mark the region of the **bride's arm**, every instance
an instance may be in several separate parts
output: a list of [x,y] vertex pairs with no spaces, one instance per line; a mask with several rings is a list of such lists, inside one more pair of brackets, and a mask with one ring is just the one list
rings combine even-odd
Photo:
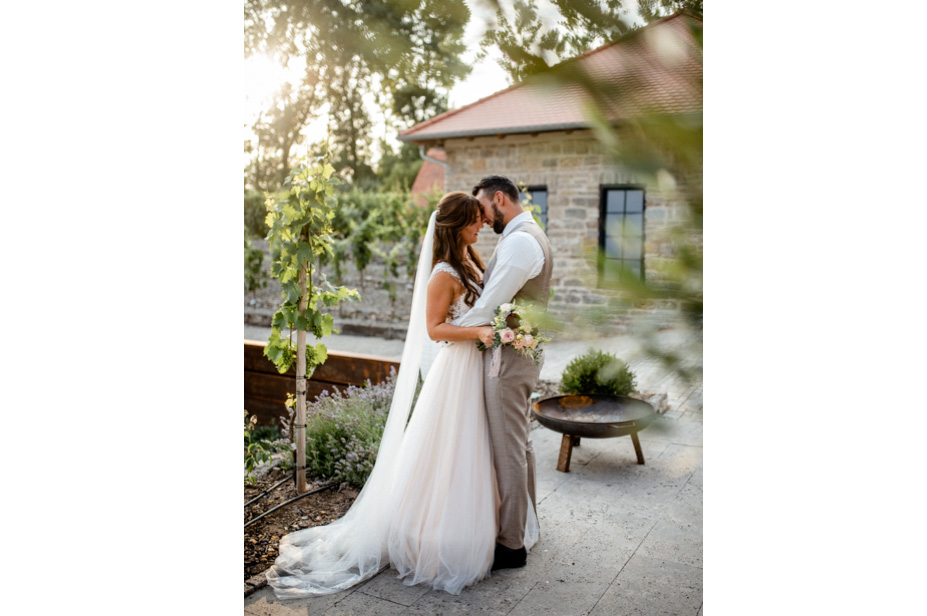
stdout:
[[437,272],[427,286],[426,323],[428,334],[431,339],[437,341],[454,341],[481,340],[488,345],[492,345],[493,331],[489,325],[466,327],[455,326],[445,322],[452,302],[463,291],[463,287],[453,276],[446,272]]

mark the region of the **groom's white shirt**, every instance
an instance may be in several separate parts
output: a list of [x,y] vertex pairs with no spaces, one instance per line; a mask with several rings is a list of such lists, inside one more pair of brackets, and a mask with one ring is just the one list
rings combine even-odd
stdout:
[[514,230],[523,220],[533,221],[532,213],[526,211],[516,216],[506,225],[496,249],[496,260],[488,286],[484,290],[472,309],[451,324],[461,326],[471,326],[487,324],[491,322],[496,307],[511,300],[527,281],[539,275],[545,262],[543,250],[537,240],[528,233]]

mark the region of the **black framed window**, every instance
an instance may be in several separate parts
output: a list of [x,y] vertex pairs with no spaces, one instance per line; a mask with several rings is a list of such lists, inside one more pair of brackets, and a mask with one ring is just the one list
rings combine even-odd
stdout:
[[521,199],[523,206],[527,201],[527,195],[530,194],[532,203],[540,207],[540,216],[545,232],[547,227],[547,213],[548,209],[547,200],[548,194],[546,186],[531,186],[521,192]]
[[599,245],[600,249],[599,270],[599,283],[604,284],[620,282],[628,276],[633,276],[642,280],[644,276],[644,219],[645,195],[642,185],[602,186],[600,200]]

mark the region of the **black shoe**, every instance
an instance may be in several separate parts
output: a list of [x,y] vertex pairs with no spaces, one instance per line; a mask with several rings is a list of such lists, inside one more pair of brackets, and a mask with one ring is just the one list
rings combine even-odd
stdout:
[[514,568],[520,568],[526,566],[527,554],[527,550],[523,547],[516,549],[509,548],[497,542],[495,545],[494,557],[491,570],[494,571],[501,569]]

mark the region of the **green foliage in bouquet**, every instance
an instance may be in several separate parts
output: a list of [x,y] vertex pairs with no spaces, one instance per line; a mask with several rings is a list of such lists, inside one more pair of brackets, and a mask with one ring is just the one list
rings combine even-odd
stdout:
[[567,366],[562,375],[559,388],[561,393],[593,395],[627,395],[635,390],[635,376],[627,364],[615,355],[598,350],[591,349],[586,353],[572,360]]
[[[494,317],[490,324],[494,331],[492,350],[504,345],[512,345],[517,352],[532,360],[535,364],[539,366],[543,351],[540,346],[546,342],[552,341],[550,337],[542,334],[536,323],[544,321],[545,312],[530,304],[518,304],[514,301],[498,306],[494,311]],[[489,349],[479,340],[477,346],[480,351]]]

